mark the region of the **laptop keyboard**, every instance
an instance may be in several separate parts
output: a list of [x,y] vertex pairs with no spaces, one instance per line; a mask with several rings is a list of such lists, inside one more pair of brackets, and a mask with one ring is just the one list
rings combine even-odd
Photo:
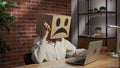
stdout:
[[85,58],[80,59],[73,62],[77,63],[84,63],[85,62]]

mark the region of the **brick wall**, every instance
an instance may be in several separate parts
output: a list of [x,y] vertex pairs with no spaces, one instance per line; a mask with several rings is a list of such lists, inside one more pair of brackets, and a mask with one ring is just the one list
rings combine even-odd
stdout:
[[41,2],[38,1],[40,0],[15,0],[18,4],[18,6],[17,7],[13,9],[9,8],[7,9],[8,11],[9,12],[16,16],[17,18],[16,22],[10,25],[11,31],[9,35],[5,33],[7,32],[5,31],[3,31],[4,36],[3,34],[4,39],[9,47],[11,48],[11,51],[4,54],[5,55],[0,56],[0,68],[9,68],[17,66],[23,65],[25,64],[23,59],[23,55],[26,53],[30,52],[32,45],[33,40],[37,37],[37,35],[35,31],[36,23],[36,18],[38,11],[39,13],[43,12],[56,13],[68,15],[72,14],[71,13],[71,0],[44,0]]

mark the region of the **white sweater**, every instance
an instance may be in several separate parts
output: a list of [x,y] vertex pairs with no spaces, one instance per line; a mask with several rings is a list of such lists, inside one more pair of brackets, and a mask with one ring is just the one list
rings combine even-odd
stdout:
[[[67,40],[63,38],[62,39],[60,42],[59,40],[55,42],[49,42],[45,40],[42,40],[39,36],[38,39],[37,37],[33,43],[34,47],[33,45],[31,52],[32,50],[32,60],[36,63],[40,63],[44,61],[44,60],[49,61],[53,61],[58,60],[65,59],[66,55],[71,56],[73,56],[75,53],[77,56],[78,53],[82,53],[83,56],[83,53],[81,52],[85,52],[85,49],[77,49],[76,51],[76,47]],[[77,50],[77,54],[76,52]]]

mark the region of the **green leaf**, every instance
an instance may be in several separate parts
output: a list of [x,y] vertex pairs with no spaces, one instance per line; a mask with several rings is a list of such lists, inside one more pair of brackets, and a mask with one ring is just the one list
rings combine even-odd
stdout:
[[[2,28],[5,28],[9,34],[10,30],[9,23],[10,25],[10,23],[15,21],[16,19],[16,17],[11,15],[11,14],[4,9],[8,8],[9,6],[12,7],[16,7],[17,5],[18,4],[14,1],[9,2],[11,3],[8,2],[8,0],[0,0],[0,55],[3,55],[6,51],[10,51],[9,45],[8,47],[6,43],[2,38],[2,34],[1,31],[2,33]],[[9,3],[11,5],[8,5],[8,3]]]
[[3,1],[2,4],[3,6],[7,6],[8,4],[8,2],[7,1]]
[[12,7],[16,7],[17,5],[18,4],[14,1],[12,1],[11,4]]
[[2,37],[0,37],[0,55],[4,55],[3,54],[7,52],[5,51],[10,51],[10,49],[6,44],[4,40],[3,41]]
[[1,12],[5,11],[5,7],[0,4],[0,12]]

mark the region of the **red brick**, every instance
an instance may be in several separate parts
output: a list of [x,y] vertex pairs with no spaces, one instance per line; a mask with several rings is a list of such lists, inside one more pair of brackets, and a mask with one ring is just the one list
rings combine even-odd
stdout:
[[12,16],[13,15],[17,17],[21,17],[22,16],[21,13],[18,13],[12,12]]
[[38,0],[31,0],[32,3],[38,3],[40,1]]
[[15,0],[13,1],[22,2],[30,2],[30,0]]

